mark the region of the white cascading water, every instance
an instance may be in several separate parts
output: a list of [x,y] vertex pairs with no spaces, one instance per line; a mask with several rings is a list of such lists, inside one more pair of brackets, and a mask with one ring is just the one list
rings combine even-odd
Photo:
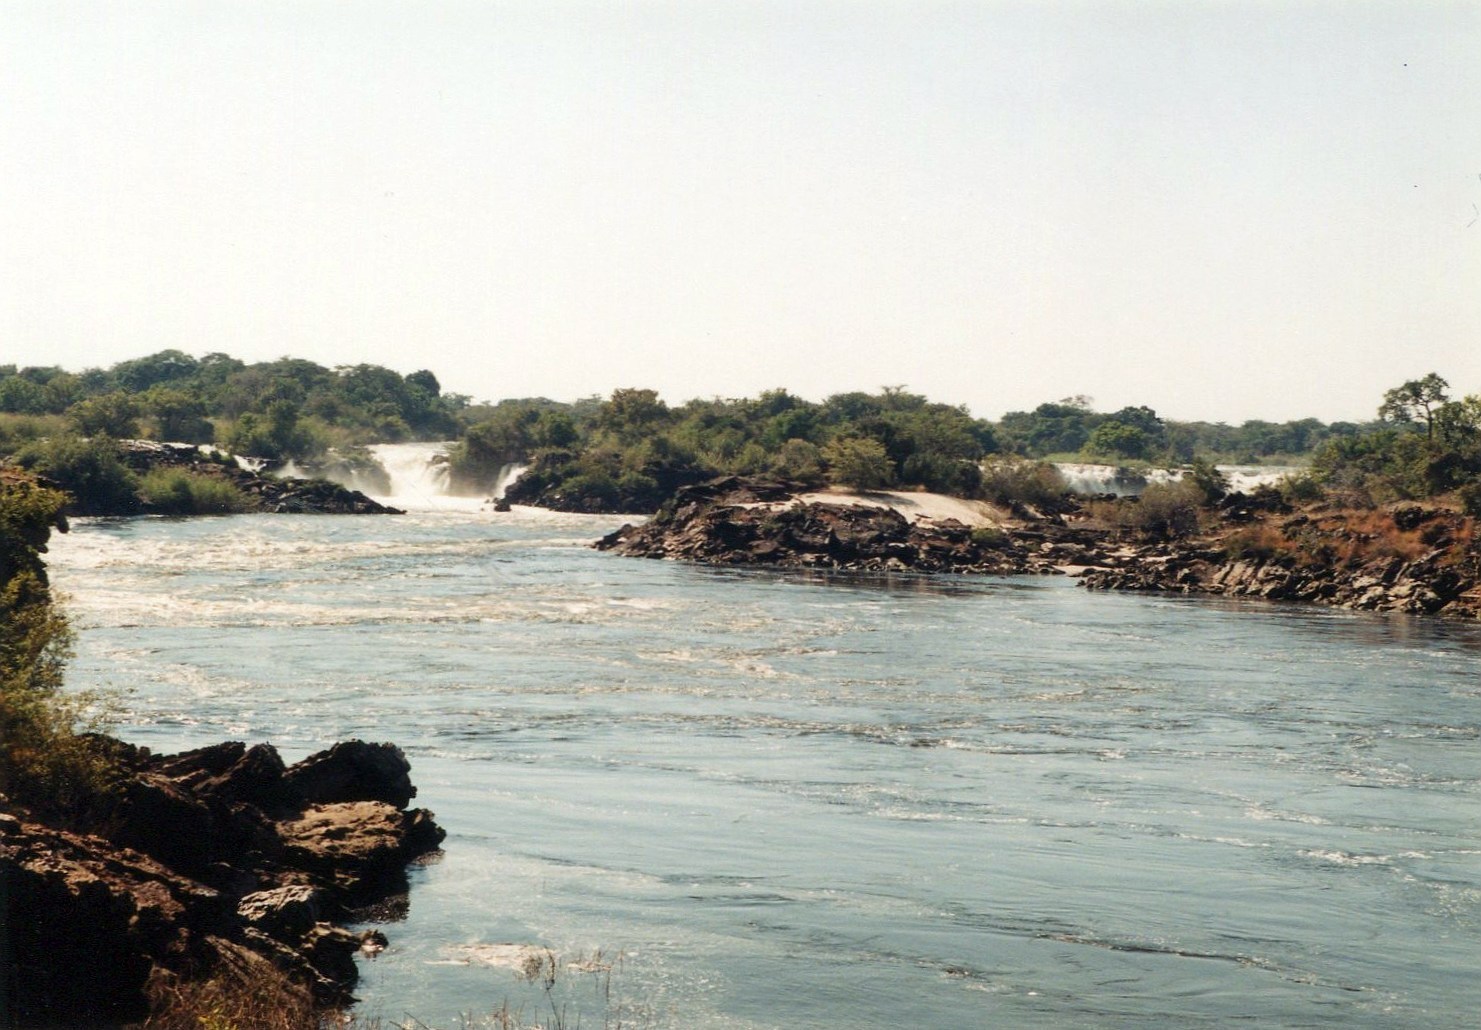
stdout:
[[507,463],[501,469],[496,478],[490,498],[495,501],[503,499],[508,488],[517,480],[527,467],[526,465],[517,463]]
[[[1108,465],[1077,463],[1054,463],[1055,468],[1067,488],[1077,494],[1093,496],[1101,495],[1132,496],[1140,495],[1150,484],[1179,482],[1185,474],[1181,469],[1155,469],[1137,470]],[[1217,469],[1228,479],[1230,491],[1248,492],[1262,485],[1272,485],[1301,469],[1293,466],[1246,466],[1218,465]]]
[[391,492],[387,495],[378,495],[377,499],[396,507],[408,510],[478,510],[482,503],[482,498],[453,497],[447,494],[449,470],[445,460],[450,444],[444,441],[371,445],[369,450],[386,471],[390,480]]
[[446,441],[373,445],[369,449],[388,474],[391,485],[391,494],[376,498],[392,506],[408,510],[444,510],[477,511],[490,499],[497,500],[524,469],[522,465],[509,464],[504,466],[496,478],[491,496],[460,497],[449,494],[450,471],[445,459],[451,444]]

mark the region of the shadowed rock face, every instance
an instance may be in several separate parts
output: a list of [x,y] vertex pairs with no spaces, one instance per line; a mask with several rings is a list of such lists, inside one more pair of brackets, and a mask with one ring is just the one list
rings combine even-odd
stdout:
[[362,907],[406,891],[406,864],[437,849],[444,836],[429,811],[405,808],[414,793],[405,756],[392,745],[350,741],[286,768],[272,746],[230,742],[163,758],[115,741],[112,746],[126,773],[116,794],[87,813],[67,815],[65,829],[43,824],[44,813],[0,813],[0,1009],[22,1026],[93,1026],[143,1018],[147,984],[161,977],[250,977],[267,960],[321,1003],[343,1003],[357,977],[353,956],[367,941],[332,924]]

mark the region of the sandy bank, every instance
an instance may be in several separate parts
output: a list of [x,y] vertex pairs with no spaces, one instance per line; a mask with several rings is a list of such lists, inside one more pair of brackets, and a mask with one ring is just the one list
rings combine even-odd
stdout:
[[985,501],[965,499],[929,492],[886,491],[852,492],[817,492],[800,494],[785,503],[855,504],[895,510],[912,522],[922,519],[937,522],[953,519],[971,528],[1002,524],[1011,517],[1006,511]]

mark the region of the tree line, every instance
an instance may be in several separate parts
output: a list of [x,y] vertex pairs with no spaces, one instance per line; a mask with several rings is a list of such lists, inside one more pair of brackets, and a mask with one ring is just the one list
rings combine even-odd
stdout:
[[235,453],[274,461],[309,461],[334,448],[343,458],[368,444],[412,440],[453,440],[450,458],[455,485],[467,494],[485,491],[506,464],[526,464],[525,492],[559,493],[578,508],[618,507],[635,498],[662,498],[682,483],[717,474],[771,475],[806,483],[834,483],[855,488],[916,487],[967,496],[982,494],[984,460],[995,457],[1182,465],[1195,462],[1311,464],[1310,484],[1386,496],[1417,496],[1458,489],[1476,475],[1478,406],[1475,398],[1451,399],[1448,384],[1435,372],[1389,390],[1371,423],[1249,420],[1239,425],[1164,419],[1146,405],[1098,413],[1087,396],[1067,397],[990,421],[899,387],[834,394],[817,403],[776,388],[752,398],[711,398],[670,405],[651,389],[628,388],[567,403],[536,397],[476,404],[466,395],[446,392],[430,370],[401,373],[369,363],[332,368],[290,357],[252,364],[219,352],[197,358],[178,350],[168,350],[76,374],[56,367],[0,365],[0,455],[14,455],[48,475],[63,465],[85,467],[73,480],[106,479],[106,440],[137,437],[215,445]]

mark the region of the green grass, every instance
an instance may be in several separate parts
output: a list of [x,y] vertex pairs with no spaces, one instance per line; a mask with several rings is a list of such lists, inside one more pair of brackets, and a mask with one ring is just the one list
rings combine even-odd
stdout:
[[229,514],[255,510],[255,500],[225,479],[175,468],[155,468],[140,478],[139,494],[150,510],[162,514],[180,515]]

